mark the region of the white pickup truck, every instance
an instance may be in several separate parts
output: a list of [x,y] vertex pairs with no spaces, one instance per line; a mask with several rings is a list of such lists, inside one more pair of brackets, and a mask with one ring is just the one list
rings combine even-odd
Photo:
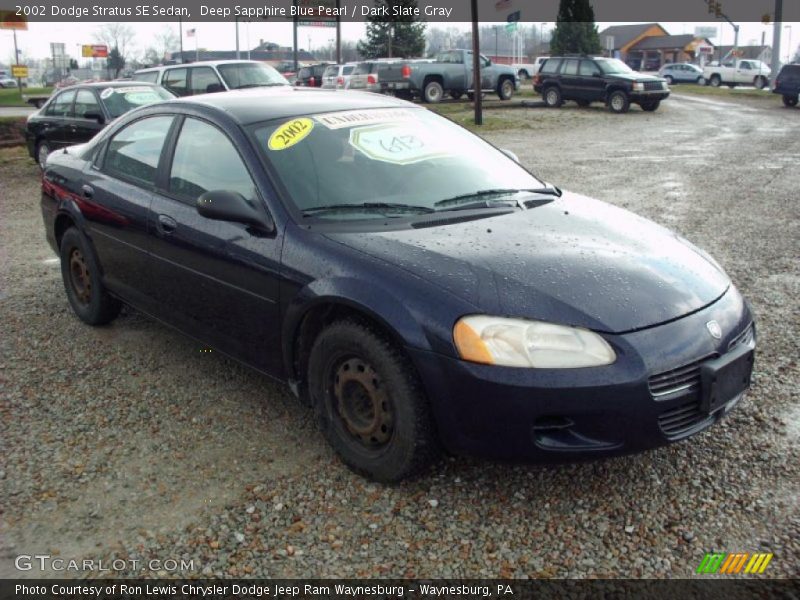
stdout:
[[735,61],[726,61],[721,64],[712,64],[703,68],[703,83],[716,87],[723,85],[733,88],[737,85],[751,85],[761,90],[768,86],[771,73],[770,68],[761,61],[748,59],[740,59]]
[[550,56],[541,56],[536,58],[533,63],[515,63],[510,66],[517,72],[519,78],[522,80],[532,79],[538,72],[542,64]]

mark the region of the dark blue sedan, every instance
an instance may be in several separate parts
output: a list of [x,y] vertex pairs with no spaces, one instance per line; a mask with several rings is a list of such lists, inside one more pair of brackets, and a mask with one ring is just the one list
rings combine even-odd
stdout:
[[750,384],[755,344],[753,317],[745,301],[713,258],[672,232],[614,206],[563,191],[536,178],[507,154],[433,112],[387,96],[308,89],[269,89],[200,96],[152,105],[124,115],[89,143],[50,155],[44,172],[42,202],[46,238],[60,257],[67,298],[78,317],[92,326],[113,321],[124,302],[283,382],[314,408],[323,433],[349,467],[379,481],[396,481],[420,471],[443,451],[508,459],[556,461],[601,457],[645,450],[685,438],[711,426],[734,407]]

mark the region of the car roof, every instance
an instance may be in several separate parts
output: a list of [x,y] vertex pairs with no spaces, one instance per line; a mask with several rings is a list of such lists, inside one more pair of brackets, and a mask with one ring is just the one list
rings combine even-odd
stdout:
[[103,89],[110,87],[123,87],[140,86],[159,87],[152,83],[135,80],[126,80],[122,81],[90,82],[78,82],[57,90],[59,92],[65,90],[83,87]]
[[199,61],[187,63],[179,63],[171,65],[161,65],[137,70],[133,73],[136,74],[150,72],[155,72],[168,69],[183,68],[199,66],[217,66],[229,64],[251,63],[258,64],[268,64],[260,61],[241,59],[229,59],[227,60],[219,60]]
[[405,108],[425,110],[407,102],[390,96],[354,91],[330,91],[317,88],[295,88],[288,86],[235,90],[222,93],[183,97],[165,102],[174,106],[180,105],[205,107],[223,112],[242,125],[247,125],[274,119],[287,118],[303,115],[318,114],[351,110],[382,108]]

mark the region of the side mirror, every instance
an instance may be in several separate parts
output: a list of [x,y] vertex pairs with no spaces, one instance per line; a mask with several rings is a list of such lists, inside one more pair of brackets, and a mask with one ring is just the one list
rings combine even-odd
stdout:
[[603,73],[597,72],[596,71],[592,73],[592,77],[599,78],[601,78]]
[[100,124],[105,124],[105,118],[103,114],[97,111],[88,111],[83,114],[83,118],[92,120],[96,120]]
[[521,162],[520,161],[519,158],[513,151],[506,149],[501,148],[500,151],[513,160],[517,163]]
[[203,193],[196,201],[196,208],[199,214],[206,218],[216,220],[243,223],[268,231],[273,230],[273,224],[268,217],[260,212],[254,207],[240,194],[236,192],[223,190],[214,190]]

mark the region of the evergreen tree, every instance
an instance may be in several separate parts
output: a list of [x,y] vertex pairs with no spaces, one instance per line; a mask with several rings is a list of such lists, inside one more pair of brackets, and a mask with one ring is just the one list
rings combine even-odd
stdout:
[[394,7],[408,8],[412,9],[417,8],[417,0],[375,0],[375,9],[387,8],[388,16],[369,16],[366,32],[366,39],[358,42],[358,51],[360,55],[367,59],[387,57],[418,57],[423,55],[425,47],[425,31],[426,25],[413,16],[393,16]]
[[551,54],[555,56],[566,54],[597,54],[601,52],[601,47],[597,28],[594,21],[594,12],[589,0],[560,0],[560,3],[556,27],[553,33],[550,46]]
[[126,61],[120,52],[118,47],[114,46],[109,52],[107,60],[107,68],[114,73],[114,77],[118,77],[121,70],[125,67]]

